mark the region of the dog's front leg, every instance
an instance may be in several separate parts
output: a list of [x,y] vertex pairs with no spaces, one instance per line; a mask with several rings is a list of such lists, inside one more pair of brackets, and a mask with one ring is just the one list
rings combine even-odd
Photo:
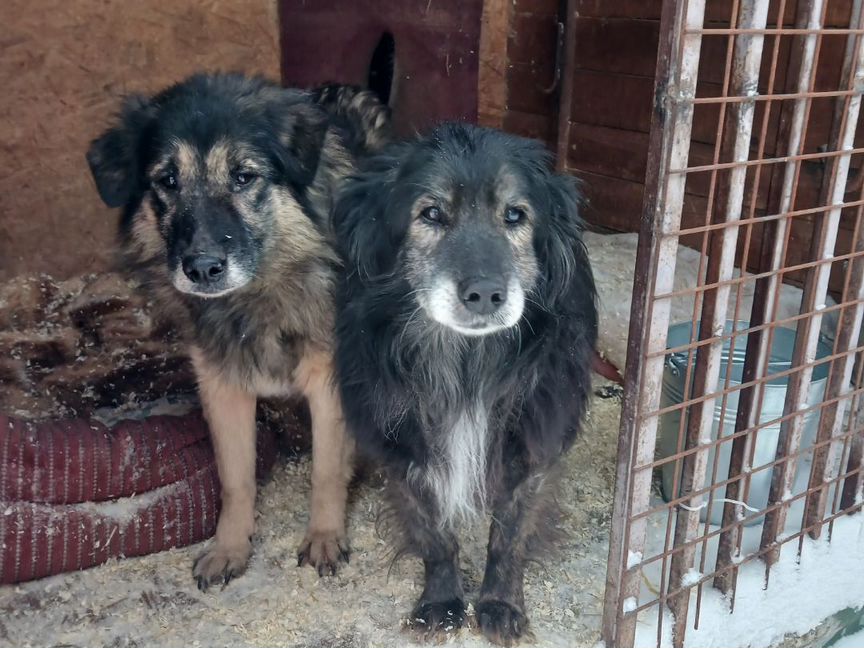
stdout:
[[489,538],[486,569],[476,609],[477,624],[489,640],[502,646],[512,646],[527,633],[528,618],[525,610],[523,588],[525,564],[531,552],[543,545],[544,536],[553,533],[554,516],[549,513],[555,505],[550,476],[542,472],[534,472],[524,479],[509,474],[505,481],[510,483],[495,503]]
[[465,623],[465,609],[463,585],[459,568],[459,544],[454,533],[438,524],[434,504],[427,493],[420,493],[403,476],[391,475],[389,499],[398,535],[399,552],[417,555],[423,560],[425,576],[424,589],[411,614],[410,624],[422,634],[429,635],[458,629]]
[[353,471],[353,442],[346,434],[340,399],[332,378],[332,359],[328,353],[306,353],[296,370],[295,381],[307,399],[312,421],[312,482],[310,508],[310,519],[306,535],[298,551],[298,565],[310,564],[320,575],[335,574],[340,561],[348,562],[350,552],[345,529],[347,490]]
[[209,425],[221,487],[222,505],[215,536],[207,550],[198,557],[193,566],[193,575],[197,580],[199,589],[206,590],[211,584],[220,583],[225,585],[233,578],[244,572],[251,552],[251,539],[254,529],[254,509],[256,493],[255,472],[256,442],[255,424],[256,394],[225,381],[220,374],[197,349],[191,354],[199,385],[199,393],[205,417]]

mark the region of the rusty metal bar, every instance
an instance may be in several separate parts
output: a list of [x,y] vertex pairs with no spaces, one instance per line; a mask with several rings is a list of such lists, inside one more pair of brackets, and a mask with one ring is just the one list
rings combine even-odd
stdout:
[[[812,369],[823,364],[829,363],[844,356],[845,352],[835,353],[793,368],[771,373],[770,376],[766,376],[734,386],[718,390],[709,394],[679,402],[642,415],[643,419],[659,416],[678,410],[683,410],[709,398],[715,399],[734,392],[739,391],[755,386],[761,386],[771,381],[790,376],[798,372],[803,368]],[[753,425],[750,429],[759,429],[773,423],[786,421],[796,415],[793,411],[775,419]],[[852,350],[855,354],[864,350],[864,346],[856,346]],[[810,411],[802,408],[798,411]],[[687,454],[693,454],[691,449]],[[798,316],[797,320],[804,319]],[[768,328],[769,334],[772,329]]]
[[[678,506],[695,496],[703,495],[728,485],[732,480],[728,478],[693,491],[685,496],[679,496],[666,501],[661,505],[653,507],[633,516],[633,520],[650,516]],[[777,464],[784,461],[788,458],[796,458],[809,453],[814,449],[822,448],[832,443],[833,439],[827,439],[809,448],[799,449],[795,454],[779,459],[775,459],[765,464],[761,464],[752,470],[753,475],[773,469]],[[860,397],[864,392],[864,388],[859,388],[833,400],[825,405],[835,404],[839,398],[851,399],[855,397]],[[671,458],[667,458],[662,462],[655,463],[667,463],[671,460],[681,458],[682,453]],[[642,470],[649,469],[651,465],[638,468]],[[759,512],[759,516],[764,514],[764,510]],[[687,452],[693,453],[693,449]]]
[[[686,546],[694,546],[717,537],[730,528],[727,526],[721,526],[709,532],[703,537],[695,538],[685,545],[664,551],[649,557],[641,557],[640,564],[643,568],[671,555],[683,551]],[[862,468],[858,466],[849,468],[843,473],[825,482],[829,487],[834,484],[839,484],[850,477],[853,477],[862,472]],[[745,524],[754,521],[763,516],[766,511],[780,506],[779,502],[771,507],[745,516],[742,520]],[[847,506],[839,507],[839,512],[851,513],[856,508],[861,506],[863,502],[852,502]],[[793,496],[789,502],[793,503],[807,497],[809,491],[804,491]],[[747,556],[742,556],[731,565],[739,565],[747,561]],[[847,433],[847,439],[861,434],[864,430],[856,429],[855,433]],[[790,535],[784,535],[782,539],[783,544],[789,541]],[[825,517],[820,523],[824,525],[829,518]],[[830,517],[836,517],[833,512]],[[667,595],[672,597],[672,591]],[[721,571],[717,569],[714,573]]]
[[[732,147],[724,136],[727,114],[728,104],[720,104],[714,137],[712,164],[720,164],[721,155],[729,156]],[[702,226],[707,228],[716,212],[723,214],[723,207],[718,204],[718,173],[715,169],[710,174],[708,197]],[[735,38],[727,38],[725,59],[723,68],[722,95],[729,96],[732,82],[732,71],[735,53]],[[672,557],[674,547],[670,548],[675,527],[677,507],[669,506],[666,511],[666,528],[664,536],[664,553]],[[696,356],[692,351],[688,351],[684,385],[683,400],[691,400],[691,391],[694,387],[693,375]],[[699,264],[697,272],[697,284],[706,277],[710,234],[703,230]],[[681,413],[676,438],[676,455],[684,457],[688,417]],[[664,557],[661,567],[660,596],[665,604],[671,582],[667,574],[671,562]],[[671,498],[678,500],[682,483],[681,477],[684,461],[675,460]],[[695,322],[699,319],[703,304],[703,293],[694,294],[690,321]],[[658,645],[662,644],[664,619],[663,610],[664,606],[659,606],[658,611],[657,638]],[[732,0],[730,11],[731,26],[736,27],[739,13],[739,0]],[[689,346],[694,349],[700,334],[699,327],[692,326],[689,338]],[[700,599],[697,592],[697,626]],[[724,198],[721,191],[720,202]],[[733,132],[728,128],[727,133]],[[724,190],[728,190],[724,184]]]
[[[864,264],[851,264],[847,270],[847,293],[852,293],[859,302],[853,307],[843,310],[840,317],[834,349],[835,353],[846,351],[844,355],[833,362],[825,392],[825,399],[834,402],[822,409],[816,439],[816,445],[829,440],[830,445],[815,448],[809,482],[809,489],[819,489],[807,498],[802,525],[811,528],[810,536],[815,539],[820,538],[822,526],[820,522],[825,513],[828,500],[828,490],[823,484],[826,477],[830,479],[839,468],[838,453],[842,449],[837,441],[841,434],[845,419],[847,400],[839,397],[850,392],[850,388],[855,358],[853,347],[859,339],[864,309],[864,288]],[[864,250],[864,230],[861,226],[861,209],[857,213],[856,233],[853,245],[855,250]],[[857,3],[860,10],[860,0]]]
[[777,28],[755,29],[731,28],[708,28],[688,31],[687,34],[696,34],[716,36],[741,35],[745,34],[756,35],[822,35],[826,36],[839,35],[860,35],[864,34],[864,29],[854,28],[823,28],[819,27],[801,28],[790,28],[781,27]]
[[[856,304],[853,310],[844,309],[840,316],[834,350],[843,349],[850,353],[832,364],[824,398],[829,399],[848,391],[854,365],[854,355],[850,349],[860,336],[862,304]],[[839,469],[837,462],[837,451],[846,451],[845,445],[841,448],[835,444],[828,448],[815,450],[808,487],[812,488]],[[829,438],[836,438],[842,429],[845,413],[845,400],[822,411],[817,434],[817,443]],[[819,522],[824,516],[827,505],[828,491],[824,488],[814,496],[808,496],[802,522],[806,526],[812,526],[811,537],[820,538],[822,526]],[[847,300],[850,294],[860,299],[864,298],[864,272],[855,272],[855,263],[847,261],[843,300]],[[856,39],[851,37],[847,39],[840,79],[848,79],[855,59]],[[837,142],[844,118],[845,102],[838,100],[835,105],[829,142]],[[862,207],[856,211],[855,230],[850,250],[854,252],[864,250],[864,237],[862,233]],[[850,15],[850,24],[861,23],[863,0],[853,0]],[[864,185],[860,195],[864,199]],[[799,542],[799,554],[803,548]]]
[[[734,588],[737,569],[723,569],[733,564],[740,545],[742,526],[735,521],[742,516],[740,507],[730,502],[741,501],[748,490],[750,464],[748,460],[752,454],[754,432],[742,434],[732,441],[729,475],[730,482],[726,487],[724,510],[722,525],[730,528],[720,536],[716,564],[717,576],[712,584],[725,593]],[[784,263],[787,220],[782,218],[765,225],[763,230],[762,259],[768,258],[769,273],[761,280],[757,280],[748,327],[758,327],[770,320],[774,309],[774,300],[780,288],[781,277],[778,272]],[[791,110],[791,119],[786,121],[789,129],[788,155],[793,158],[785,166],[778,213],[782,214],[791,210],[801,162],[794,158],[802,153],[804,140],[803,134],[809,107],[809,99],[797,99]],[[745,384],[766,375],[771,339],[772,335],[764,336],[761,328],[748,334],[742,380]],[[797,93],[806,93],[813,83],[818,37],[813,34],[798,40],[790,65],[798,67]],[[755,427],[761,407],[756,407],[757,401],[761,403],[761,385],[757,382],[751,387],[741,389],[736,417],[735,434]],[[807,24],[819,24],[824,8],[821,0],[813,0],[798,5],[798,15]]]
[[[831,266],[825,263],[807,272],[801,311],[815,311],[812,317],[799,321],[793,358],[793,366],[803,366],[800,371],[791,375],[788,383],[784,413],[797,411],[807,399],[812,371],[807,365],[815,358],[822,315],[819,306],[824,306]],[[864,87],[864,38],[856,37],[857,44],[854,51],[854,64],[847,70],[847,78],[840,82],[854,92],[847,100],[847,107],[836,148],[840,150],[852,149],[861,103],[861,92]],[[834,208],[816,222],[812,248],[813,257],[824,259],[833,257],[841,212],[840,208]],[[766,564],[766,578],[773,563],[778,559],[780,548],[776,539],[783,529],[788,507],[782,505],[766,514],[760,546],[771,549],[762,556]],[[775,465],[769,497],[769,504],[781,502],[787,499],[794,482],[796,465],[787,461]],[[845,191],[851,154],[835,158],[827,191],[828,202],[835,203],[842,200]],[[798,416],[782,424],[779,432],[777,458],[783,457],[797,449],[800,443],[804,417]],[[860,14],[851,18],[861,25]]]
[[[836,511],[839,504],[843,510],[856,511],[861,510],[861,504],[864,500],[864,421],[862,421],[862,411],[860,398],[855,396],[850,412],[849,429],[855,431],[848,441],[844,440],[844,456],[841,461],[841,466],[846,465],[846,476],[844,480],[842,490],[838,485],[832,503],[832,512]],[[864,384],[864,358],[859,354],[856,361],[855,374],[855,385],[859,390]],[[851,271],[864,273],[864,261],[861,266]],[[833,527],[832,521],[829,528]]]
[[[692,100],[695,105],[706,104],[716,105],[726,103],[738,103],[755,101],[759,102],[780,101],[785,101],[801,99],[828,98],[838,98],[854,96],[855,92],[851,90],[839,90],[835,91],[811,91],[799,93],[767,94],[752,97],[730,96],[718,96],[698,97]],[[813,33],[818,34],[818,31]]]
[[860,432],[852,438],[847,468],[847,476],[844,481],[840,505],[842,510],[850,509],[855,506],[860,507],[864,497],[864,430]]
[[[740,277],[744,278],[749,265],[750,243],[755,223],[757,206],[761,183],[764,164],[756,164],[755,174],[747,220],[745,241],[743,246],[744,254],[740,264],[741,270]],[[764,161],[765,149],[773,104],[769,102],[764,106],[755,162]],[[771,53],[767,93],[773,94],[776,80],[781,38],[774,35]],[[699,569],[699,573],[704,573],[707,560],[709,528],[714,498],[710,498],[707,507]],[[730,348],[734,348],[743,293],[743,283],[736,288],[736,298],[733,317],[734,326],[730,336]],[[719,446],[715,454],[710,484],[723,488],[717,481],[717,471],[720,454]],[[732,483],[736,483],[736,477],[741,471],[734,457],[726,474]],[[730,389],[734,354],[729,352],[726,380],[724,384],[724,390]],[[780,0],[776,15],[776,24],[782,26],[786,8],[786,0]],[[723,397],[719,428],[722,429],[727,414],[728,392]],[[704,585],[700,582],[697,589],[696,623],[698,623]],[[742,458],[747,449],[747,436],[740,443],[739,453]],[[735,571],[729,570],[721,572],[721,580]],[[767,167],[769,182],[774,167]],[[735,598],[733,590],[731,601],[731,606],[734,611]],[[731,496],[727,492],[726,499]]]
[[[649,602],[637,606],[633,611],[636,614],[666,600],[667,596],[671,598],[708,581],[719,572],[702,575],[698,580],[694,579],[693,583],[678,588]],[[821,524],[830,523],[841,517],[857,512],[864,505],[860,501],[824,519]],[[728,566],[723,569],[729,570],[753,561],[771,550],[770,546],[751,553],[741,558],[737,564]],[[805,528],[784,536],[782,544],[790,543],[809,533],[811,529]],[[837,482],[843,479],[862,476],[859,468],[854,471],[850,471],[838,478]],[[643,565],[651,564],[663,556],[656,556],[642,562]],[[806,494],[802,493],[796,496],[794,500],[802,499]],[[709,534],[709,539],[720,533],[716,531]],[[699,538],[693,542],[699,544],[703,540]],[[746,519],[750,520],[760,516],[756,515]]]
[[[824,213],[835,207],[846,208],[858,207],[864,204],[863,200],[856,200],[852,201],[846,201],[837,205],[823,205],[815,207],[798,209],[783,213],[778,213],[747,219],[754,224],[759,223],[769,222],[782,219],[790,219],[791,217],[812,215]],[[673,233],[681,237],[687,235],[701,233],[708,231],[727,227],[726,223],[718,223],[705,226],[694,227],[681,229]],[[693,292],[706,289],[706,286],[697,286],[688,292]],[[734,281],[745,281],[749,279],[745,277],[741,277]],[[672,295],[661,295],[664,296],[675,296],[674,292]],[[783,269],[788,272],[788,267]]]
[[[755,326],[739,329],[735,333],[723,334],[720,339],[730,340],[734,337],[739,337],[754,332],[795,322],[810,316],[811,312],[804,312],[781,319],[776,319],[769,323],[765,323]],[[711,342],[710,341],[697,341],[692,344],[672,347],[666,350],[666,355],[692,351]],[[832,313],[857,304],[859,300],[842,301],[826,307],[822,311],[823,315]],[[848,255],[839,255],[834,261],[846,262],[851,259],[861,259],[864,255],[857,253]],[[767,381],[765,377],[752,382],[756,384]],[[730,391],[741,390],[741,385],[737,387],[729,387]],[[814,361],[814,366],[818,366],[824,360]],[[660,410],[659,414],[669,410]],[[726,282],[731,286],[734,282]],[[817,264],[810,264],[809,268]]]
[[[864,266],[855,259],[847,262],[842,302],[848,301],[850,294],[858,303],[851,308],[844,308],[839,319],[834,351],[843,350],[847,352],[845,356],[832,363],[825,395],[825,400],[831,400],[838,396],[849,392],[855,357],[852,348],[860,338],[864,293]],[[812,528],[810,534],[814,539],[820,538],[828,497],[828,489],[821,485],[826,478],[830,479],[839,468],[837,452],[846,452],[846,443],[841,447],[835,442],[828,447],[815,449],[808,486],[812,488],[822,486],[817,493],[808,495],[801,525]],[[816,440],[817,445],[828,439],[836,439],[841,435],[846,413],[846,399],[842,399],[822,410]],[[850,77],[855,59],[856,38],[850,37],[847,41],[840,79],[846,79]],[[850,252],[864,252],[864,229],[862,225],[862,213],[864,208],[857,208],[855,227]],[[837,141],[844,121],[845,101],[836,101],[829,142]],[[850,15],[850,24],[862,23],[863,0],[853,0]],[[864,199],[864,185],[860,195]],[[799,554],[803,547],[799,543]]]
[[646,521],[629,522],[631,514],[648,508],[650,501],[651,474],[633,474],[632,465],[652,457],[655,449],[658,420],[638,421],[638,412],[657,409],[660,398],[664,359],[660,357],[644,362],[645,352],[665,348],[671,306],[668,302],[655,304],[651,295],[669,290],[673,282],[678,240],[666,233],[679,227],[682,213],[686,176],[669,174],[669,168],[686,166],[689,150],[695,93],[701,40],[700,36],[682,36],[685,28],[702,26],[706,0],[664,0],[660,28],[661,37],[656,67],[655,96],[649,145],[649,160],[636,267],[626,369],[625,389],[618,448],[618,460],[603,617],[603,636],[608,647],[632,648],[635,640],[636,615],[625,610],[624,601],[638,600],[641,569],[626,558],[643,552],[647,530]]
[[764,166],[785,163],[793,161],[808,161],[826,159],[848,154],[853,154],[864,153],[864,148],[854,148],[849,151],[818,151],[818,152],[769,158],[763,158],[758,155],[756,159],[694,166],[671,170],[670,173],[686,173],[691,174],[719,170],[729,169],[737,167]]
[[[823,265],[852,259],[863,255],[858,252],[852,252],[825,259],[819,259],[792,265],[786,265],[775,271],[753,273],[731,278],[722,282],[707,283],[673,292],[655,296],[656,299],[668,299],[689,296],[717,288],[723,285],[732,286],[745,283],[772,276],[778,276]],[[834,208],[843,209],[864,206],[864,200],[824,207],[817,210],[827,212]],[[723,227],[708,226],[703,230],[712,231],[726,228],[725,224]],[[742,331],[736,331],[736,336],[740,335]],[[667,353],[674,352],[668,349]],[[748,220],[747,224],[751,224]]]
[[[718,288],[705,294],[699,326],[699,340],[715,340],[700,348],[697,354],[693,391],[697,396],[717,392],[724,341],[717,339],[724,334],[730,288],[721,284]],[[686,447],[699,449],[684,460],[681,490],[684,494],[700,489],[706,478],[708,451],[703,445],[711,442],[715,404],[715,399],[709,397],[694,404],[688,416]],[[735,44],[731,93],[737,96],[756,96],[764,39],[764,35],[740,35]],[[732,104],[726,116],[726,136],[723,141],[724,158],[745,162],[749,156],[755,106],[753,101]],[[706,283],[722,282],[731,279],[733,273],[739,228],[730,227],[711,232]],[[715,222],[732,222],[740,220],[743,206],[746,167],[736,165],[721,176],[721,191],[712,217]],[[689,500],[688,507],[678,507],[673,547],[682,546],[697,534],[702,497],[697,495]],[[677,647],[683,646],[689,606],[690,589],[685,590],[667,601],[674,615],[673,644]],[[744,0],[739,9],[739,24],[746,29],[762,29],[767,23],[768,3],[757,0]],[[696,546],[691,546],[673,557],[669,576],[671,585],[677,588],[693,565]]]

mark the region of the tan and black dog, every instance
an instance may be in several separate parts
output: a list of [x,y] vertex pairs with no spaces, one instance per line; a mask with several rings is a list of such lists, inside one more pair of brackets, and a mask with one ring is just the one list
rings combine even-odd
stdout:
[[352,446],[345,434],[339,397],[332,384],[333,289],[339,262],[333,243],[329,216],[333,198],[341,179],[354,172],[356,159],[382,146],[389,133],[389,111],[369,92],[343,86],[329,86],[313,91],[290,89],[237,74],[197,75],[150,98],[128,99],[117,124],[92,143],[87,158],[101,196],[109,207],[122,207],[120,242],[122,265],[158,307],[187,337],[205,414],[210,427],[222,489],[222,507],[214,541],[195,563],[192,571],[201,589],[243,573],[251,552],[255,495],[255,414],[257,397],[298,394],[306,397],[312,418],[313,457],[310,523],[298,554],[298,562],[311,564],[321,574],[334,573],[349,551],[345,530],[346,491],[352,468]]

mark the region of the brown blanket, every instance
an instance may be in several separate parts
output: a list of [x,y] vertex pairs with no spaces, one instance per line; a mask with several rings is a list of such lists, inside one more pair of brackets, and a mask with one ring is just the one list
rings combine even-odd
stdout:
[[[153,324],[146,307],[117,275],[100,275],[57,283],[46,277],[18,278],[0,286],[0,583],[13,583],[100,564],[111,558],[140,555],[199,542],[213,534],[219,507],[219,485],[207,429],[198,409],[181,416],[147,416],[152,401],[194,403],[194,382],[181,345],[168,329]],[[306,417],[296,408],[264,403],[259,410],[259,475],[271,466],[276,454],[276,431],[287,432],[290,451],[308,448]]]

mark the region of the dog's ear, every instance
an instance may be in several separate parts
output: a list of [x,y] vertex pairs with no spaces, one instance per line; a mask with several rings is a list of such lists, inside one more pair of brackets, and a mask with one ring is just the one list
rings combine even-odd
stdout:
[[283,149],[281,159],[288,182],[298,187],[305,187],[311,184],[315,177],[320,160],[327,130],[327,116],[318,106],[301,103],[293,103],[280,120],[280,132],[279,141]]
[[399,243],[399,235],[387,215],[397,177],[402,154],[401,146],[392,146],[382,154],[367,160],[365,171],[348,181],[338,196],[333,214],[333,223],[341,252],[346,260],[347,270],[360,272],[362,278],[378,277],[389,274],[392,270]]
[[106,205],[113,208],[125,205],[131,198],[138,183],[140,143],[144,131],[153,119],[154,110],[150,100],[139,96],[134,96],[125,100],[118,125],[110,129],[98,138],[91,142],[86,158],[101,198]]
[[580,214],[584,201],[576,179],[570,176],[554,175],[547,172],[545,180],[549,200],[548,209],[548,226],[539,228],[538,248],[547,296],[554,301],[566,295],[578,270],[577,264],[587,264],[586,255],[581,236],[583,224]]

